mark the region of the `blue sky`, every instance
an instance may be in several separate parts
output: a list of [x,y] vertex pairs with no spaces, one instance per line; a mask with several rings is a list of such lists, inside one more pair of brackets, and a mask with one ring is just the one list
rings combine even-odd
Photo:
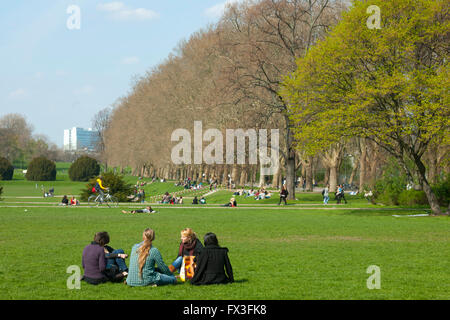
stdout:
[[[239,0],[144,0],[101,1],[93,0],[16,0],[2,2],[0,13],[0,117],[9,113],[22,113],[34,128],[34,133],[45,135],[61,148],[63,143],[63,130],[76,126],[88,128],[94,115],[100,110],[111,105],[130,90],[133,77],[141,75],[164,60],[182,39],[186,39],[194,32],[218,20],[225,3]],[[80,7],[80,29],[70,30],[66,25],[72,14],[66,11],[72,5]]]

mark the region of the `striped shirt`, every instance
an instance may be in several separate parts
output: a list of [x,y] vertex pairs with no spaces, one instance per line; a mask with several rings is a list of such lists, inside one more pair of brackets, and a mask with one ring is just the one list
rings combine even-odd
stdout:
[[144,286],[148,285],[153,284],[160,280],[160,273],[172,276],[173,275],[167,266],[164,262],[161,255],[159,251],[156,247],[151,247],[142,271],[142,277],[140,276],[139,271],[139,265],[138,258],[139,256],[137,250],[141,245],[142,243],[136,244],[132,247],[132,252],[131,252],[129,269],[127,279],[127,284],[131,286]]

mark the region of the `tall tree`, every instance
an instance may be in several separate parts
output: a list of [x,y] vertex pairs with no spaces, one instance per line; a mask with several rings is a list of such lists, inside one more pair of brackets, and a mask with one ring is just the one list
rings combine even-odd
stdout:
[[[373,141],[396,158],[409,176],[417,176],[434,214],[441,214],[440,207],[428,181],[422,157],[431,143],[448,145],[450,121],[450,97],[448,93],[450,86],[448,43],[450,24],[448,17],[450,2],[443,0],[398,0],[375,2],[382,13],[381,29],[370,29],[366,22],[369,17],[367,13],[368,1],[355,1],[352,8],[337,27],[304,58],[299,60],[297,71],[285,81],[283,96],[291,102],[292,120],[304,126],[296,132],[296,138],[313,150],[323,148],[346,137],[359,136]],[[313,138],[314,144],[308,143]],[[407,164],[412,161],[412,168]]]
[[297,159],[293,134],[293,126],[289,116],[287,103],[279,93],[280,86],[286,74],[296,69],[295,59],[304,56],[311,46],[326,33],[329,27],[337,21],[343,6],[340,1],[322,0],[263,0],[261,1],[251,1],[241,4],[236,4],[230,7],[219,24],[218,31],[221,36],[221,46],[218,50],[218,55],[226,63],[224,73],[228,79],[228,92],[232,92],[240,101],[258,102],[260,108],[253,111],[257,114],[263,114],[268,118],[276,119],[276,127],[280,129],[280,134],[282,138],[280,152],[285,163],[286,183],[289,194],[289,199],[295,199],[295,175]]

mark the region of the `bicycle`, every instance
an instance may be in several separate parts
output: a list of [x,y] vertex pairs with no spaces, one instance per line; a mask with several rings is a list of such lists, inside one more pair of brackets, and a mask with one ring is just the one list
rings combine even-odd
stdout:
[[91,207],[98,206],[104,203],[110,208],[111,207],[117,208],[119,202],[117,197],[113,196],[108,193],[107,192],[104,196],[103,201],[101,198],[101,194],[95,195],[96,194],[91,195],[88,199],[88,205]]

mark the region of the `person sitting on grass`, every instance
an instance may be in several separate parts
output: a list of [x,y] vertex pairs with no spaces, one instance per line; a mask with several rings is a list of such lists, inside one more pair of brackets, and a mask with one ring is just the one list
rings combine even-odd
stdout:
[[169,267],[170,271],[174,273],[177,269],[179,272],[182,265],[184,255],[185,256],[197,256],[203,247],[202,243],[197,237],[196,233],[190,228],[186,228],[181,231],[181,241],[179,247],[178,255],[176,259],[172,263]]
[[206,199],[203,197],[201,197],[200,202],[200,204],[206,204]]
[[118,282],[122,280],[127,274],[128,267],[127,269],[124,259],[128,256],[121,250],[115,250],[110,247],[105,247],[109,242],[110,238],[107,232],[99,232],[95,234],[93,242],[84,248],[82,256],[82,265],[84,270],[84,274],[82,280],[94,285],[107,282],[107,281]]
[[237,207],[237,203],[234,197],[232,197],[229,202],[230,203],[228,203],[222,206],[229,207]]
[[133,245],[130,260],[129,273],[125,283],[130,286],[145,286],[149,285],[158,286],[172,284],[176,284],[177,280],[176,278],[169,269],[164,262],[160,252],[157,248],[152,245],[155,238],[155,234],[154,230],[148,228],[144,230],[142,237],[143,241],[141,243]]
[[64,195],[60,205],[64,206],[68,206],[69,204],[69,200],[67,196],[68,195]]
[[224,247],[220,247],[218,241],[217,236],[213,233],[209,232],[204,237],[204,243],[205,247],[201,250],[199,254],[194,260],[196,264],[194,271],[194,275],[190,282],[193,285],[225,284],[234,282],[233,271],[228,255],[228,249]]
[[122,210],[122,213],[126,213],[125,214],[129,213],[133,214],[138,213],[154,213],[158,212],[154,210],[150,207],[152,206],[147,206],[146,208],[142,209],[134,210],[130,211]]
[[76,196],[72,196],[71,200],[70,201],[70,205],[73,206],[78,206],[80,204],[79,201],[74,197]]
[[192,204],[196,204],[194,205],[198,204],[198,199],[196,195],[193,200]]
[[169,203],[170,201],[171,196],[170,195],[168,192],[166,192],[163,197],[162,199],[162,203],[165,204]]

